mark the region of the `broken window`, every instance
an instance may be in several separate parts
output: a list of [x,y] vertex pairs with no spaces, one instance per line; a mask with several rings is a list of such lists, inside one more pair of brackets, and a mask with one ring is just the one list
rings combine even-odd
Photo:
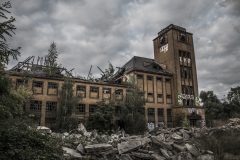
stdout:
[[170,127],[168,128],[172,127],[172,109],[167,109],[167,127]]
[[147,93],[147,102],[151,102],[150,103],[154,102],[154,94],[152,93]]
[[76,88],[76,96],[83,98],[87,97],[86,96],[86,86],[81,85],[77,85]]
[[149,108],[147,109],[148,115],[148,123],[154,123],[155,121],[155,109],[153,108]]
[[99,87],[91,86],[90,87],[90,98],[99,98]]
[[47,91],[48,95],[57,95],[58,93],[58,84],[54,82],[48,82],[48,90]]
[[84,104],[78,104],[78,106],[76,108],[76,114],[85,114],[86,109],[86,105]]
[[180,65],[189,66],[191,66],[191,56],[190,52],[179,50],[179,61]]
[[30,109],[31,111],[35,111],[40,112],[41,110],[42,105],[42,101],[41,101],[34,100],[30,102]]
[[20,86],[27,86],[28,82],[28,80],[20,79],[16,79],[16,88],[18,88]]
[[47,101],[46,104],[46,111],[49,112],[56,111],[57,109],[57,102]]
[[144,91],[144,79],[143,75],[138,74],[137,77],[137,85],[140,91]]
[[158,122],[164,122],[164,109],[163,108],[159,108],[157,109],[158,113]]
[[159,103],[163,103],[164,99],[163,101],[163,94],[157,94],[157,102]]
[[172,102],[172,96],[171,95],[167,95],[166,97],[167,101],[167,104],[171,104]]
[[35,94],[43,94],[43,82],[41,81],[33,81],[32,86],[34,95]]
[[103,99],[110,99],[111,97],[111,88],[103,88]]
[[116,88],[115,93],[116,100],[123,100],[123,89],[117,89]]

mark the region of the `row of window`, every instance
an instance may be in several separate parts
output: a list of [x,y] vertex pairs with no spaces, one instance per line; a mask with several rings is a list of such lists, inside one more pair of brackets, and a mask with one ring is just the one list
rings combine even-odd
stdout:
[[180,65],[188,66],[192,67],[191,66],[192,61],[191,54],[192,53],[184,51],[180,50],[179,51],[179,61]]
[[[158,93],[157,94],[157,103],[164,103],[163,84],[163,78],[161,77],[156,77],[156,91],[154,91],[154,77],[149,75],[147,75],[147,81],[146,85],[147,85],[146,89],[147,89],[146,91],[144,90],[144,76],[140,74],[138,74],[137,77],[137,85],[141,91],[145,91],[145,92],[147,92],[147,102],[152,103],[154,102],[154,92]],[[171,92],[172,94],[171,87],[171,79],[167,78],[166,77],[165,81],[166,97],[167,101],[166,103],[170,104],[172,103],[172,99]]]
[[[34,101],[30,101],[30,110],[33,111],[39,111],[40,113],[42,106],[42,101],[32,100]],[[46,104],[46,111],[49,112],[55,112],[57,109],[57,102],[49,101],[47,101]]]
[[[148,108],[147,111],[148,119],[148,123],[154,123],[155,121],[155,108]],[[164,109],[162,108],[158,108],[157,111],[158,122],[165,122],[165,118]],[[167,124],[170,128],[172,126],[170,126],[172,123],[172,109],[168,109],[166,110],[167,114],[166,116],[167,120]]]
[[[33,93],[36,94],[43,94],[44,82],[42,81],[33,81],[32,85]],[[47,94],[50,95],[58,95],[58,83],[52,82],[48,82]],[[77,85],[76,88],[76,96],[83,98],[86,98],[86,86],[82,85]],[[99,98],[99,87],[94,86],[90,86],[90,90],[89,95],[90,98]],[[112,94],[112,90],[111,88],[103,87],[102,91],[103,93],[103,99],[110,99]],[[115,92],[115,98],[118,100],[122,100],[123,98],[123,89],[116,89]],[[16,87],[17,87],[21,85],[27,85],[27,80],[19,79],[17,79],[16,83]]]

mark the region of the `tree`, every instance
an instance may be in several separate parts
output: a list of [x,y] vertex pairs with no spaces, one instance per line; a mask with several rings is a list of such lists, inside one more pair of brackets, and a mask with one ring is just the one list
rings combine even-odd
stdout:
[[204,109],[205,107],[205,112],[206,120],[208,127],[209,125],[212,126],[213,124],[213,120],[225,118],[226,116],[224,112],[223,111],[223,105],[216,95],[215,95],[213,91],[201,91],[200,95],[200,99],[201,97],[203,104]]
[[15,22],[15,18],[7,16],[9,15],[6,15],[12,13],[8,10],[11,8],[11,4],[8,0],[8,2],[2,3],[0,6],[0,15],[1,19],[3,19],[0,23],[0,71],[4,69],[5,65],[9,62],[11,56],[14,60],[17,60],[20,55],[20,51],[19,53],[20,47],[13,49],[9,46],[7,42],[7,38],[12,37],[13,33],[14,34],[16,33],[14,32],[16,28],[13,22]]
[[62,89],[60,95],[60,108],[58,112],[57,129],[63,131],[69,131],[76,128],[78,123],[77,119],[71,115],[75,112],[75,108],[77,104],[77,100],[76,97],[73,96],[73,82],[70,77],[65,77],[64,84],[62,85]]
[[90,115],[90,116],[86,123],[87,128],[91,130],[94,129],[98,130],[100,132],[110,132],[115,129],[114,114],[115,108],[115,104],[112,100],[110,103],[105,103],[104,101],[97,103],[96,111]]
[[227,98],[224,103],[224,112],[227,113],[228,118],[237,117],[239,117],[240,113],[240,86],[238,86],[234,88],[231,88],[227,95]]
[[125,129],[127,133],[135,134],[139,134],[144,132],[146,130],[145,111],[145,107],[144,109],[145,102],[144,93],[137,88],[135,77],[130,77],[129,81],[128,82],[128,86],[129,86],[127,90],[126,97],[125,105],[127,110],[127,113],[124,113],[123,116],[123,121],[125,125]]
[[48,51],[48,55],[46,57],[46,70],[45,70],[49,75],[53,75],[57,73],[59,69],[60,65],[57,62],[58,54],[57,50],[56,43],[52,42]]

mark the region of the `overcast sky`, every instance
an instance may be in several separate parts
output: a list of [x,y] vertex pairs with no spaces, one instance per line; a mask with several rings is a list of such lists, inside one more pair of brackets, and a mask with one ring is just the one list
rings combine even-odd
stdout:
[[106,68],[109,60],[115,66],[121,66],[125,63],[133,56],[141,56],[153,58],[153,48],[152,39],[156,37],[158,32],[163,28],[172,23],[186,28],[188,32],[193,32],[198,76],[199,90],[213,90],[220,96],[225,95],[229,88],[240,84],[240,14],[240,0],[12,0],[12,14],[17,20],[15,24],[17,28],[16,34],[11,41],[11,46],[22,46],[20,61],[32,55],[37,56],[42,56],[46,55],[51,42],[56,42],[59,53],[59,62],[68,68],[75,68],[76,73],[86,76],[91,65],[93,65],[93,73],[98,73],[97,67]]

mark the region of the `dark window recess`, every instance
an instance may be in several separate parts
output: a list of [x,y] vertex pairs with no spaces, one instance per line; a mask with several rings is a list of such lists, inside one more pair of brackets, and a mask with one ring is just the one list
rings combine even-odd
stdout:
[[98,93],[99,91],[99,87],[95,87],[91,86],[90,88],[90,92],[93,92]]
[[180,40],[178,41],[187,42],[188,38],[186,33],[179,33],[178,39]]
[[148,96],[153,96],[153,93],[148,93]]
[[157,102],[162,103],[163,103],[163,94],[157,94]]
[[21,79],[17,79],[16,82],[16,87],[23,86],[23,85],[27,85],[28,84],[28,80]]
[[78,91],[82,91],[85,92],[86,90],[86,86],[82,86],[78,85],[77,86],[76,90]]
[[158,80],[156,81],[162,81],[162,78],[160,77],[155,78]]
[[43,86],[43,82],[41,81],[33,81],[33,87],[42,88]]
[[42,101],[31,101],[30,104],[30,110],[35,111],[41,111],[42,103]]
[[167,120],[168,122],[172,122],[172,110],[171,109],[167,109]]
[[53,82],[48,82],[48,88],[51,89],[57,89],[58,88],[58,84]]
[[154,116],[155,115],[155,111],[154,108],[148,108],[148,115],[150,116]]
[[149,108],[147,109],[148,115],[148,122],[154,122],[155,120],[155,109],[153,108]]
[[170,83],[171,79],[166,78],[165,81],[166,82]]
[[164,122],[164,109],[162,108],[158,108],[158,121],[160,122]]
[[51,111],[49,112],[53,111],[56,111],[57,109],[57,102],[55,102],[47,101],[46,104],[46,111]]
[[103,88],[103,93],[106,94],[111,94],[111,88]]
[[76,111],[79,113],[85,113],[86,108],[85,104],[80,104],[76,107]]
[[153,80],[153,77],[151,76],[147,76],[147,80]]
[[138,79],[143,79],[143,75],[139,75],[138,73],[137,78]]
[[123,90],[121,89],[117,89],[115,92],[116,95],[122,95],[123,94]]

